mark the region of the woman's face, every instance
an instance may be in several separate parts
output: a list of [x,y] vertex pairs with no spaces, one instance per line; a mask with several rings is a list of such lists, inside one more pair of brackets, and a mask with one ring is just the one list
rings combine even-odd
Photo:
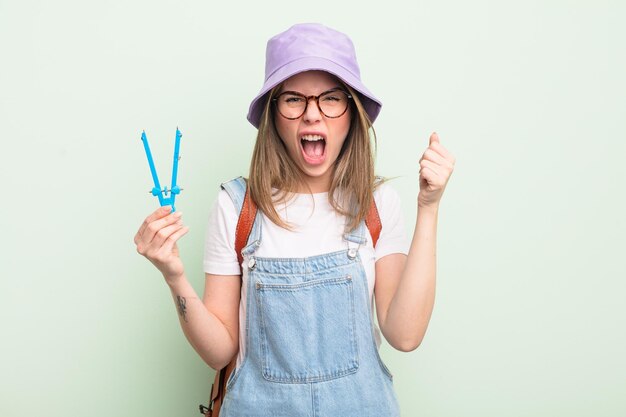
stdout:
[[[309,186],[314,193],[325,192],[329,190],[333,166],[342,148],[350,127],[351,113],[350,105],[344,114],[337,118],[328,118],[320,111],[314,99],[310,99],[305,112],[299,119],[290,120],[282,116],[279,112],[275,110],[275,123],[278,133],[290,156],[303,173]],[[334,88],[342,88],[340,84],[335,77],[323,71],[309,71],[297,74],[286,80],[280,92],[287,91],[295,91],[307,96],[315,96]],[[307,191],[304,186],[299,192]]]

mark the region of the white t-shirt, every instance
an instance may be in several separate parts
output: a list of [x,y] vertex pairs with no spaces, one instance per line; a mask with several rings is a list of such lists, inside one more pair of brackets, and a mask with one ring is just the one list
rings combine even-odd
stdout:
[[[259,257],[300,258],[318,255],[346,249],[348,244],[343,240],[345,217],[335,212],[328,200],[328,192],[311,194],[298,194],[290,201],[275,207],[281,218],[297,226],[293,232],[281,228],[262,216],[262,237],[261,244],[254,254]],[[373,248],[370,234],[366,231],[367,242],[358,249],[367,277],[375,340],[378,348],[381,342],[380,330],[374,320],[373,292],[375,280],[374,265],[377,260],[389,254],[398,253],[408,254],[408,244],[399,197],[396,191],[384,182],[373,194],[379,212],[382,228],[375,250]],[[235,206],[226,191],[221,190],[209,216],[205,239],[204,260],[204,272],[217,275],[240,275],[240,268],[235,251],[235,231],[238,218]],[[247,279],[248,271],[244,266],[239,313],[239,350],[236,367],[239,366],[245,355]]]

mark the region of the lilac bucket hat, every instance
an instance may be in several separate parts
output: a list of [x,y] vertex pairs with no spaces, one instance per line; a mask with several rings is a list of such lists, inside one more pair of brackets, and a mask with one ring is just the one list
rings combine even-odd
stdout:
[[287,30],[271,38],[267,43],[266,52],[265,81],[263,87],[251,103],[247,117],[248,121],[258,129],[260,122],[260,118],[270,90],[281,82],[294,75],[309,70],[323,70],[336,76],[359,93],[359,97],[371,121],[374,122],[383,104],[361,83],[360,72],[353,43],[347,35],[320,24],[295,24]]

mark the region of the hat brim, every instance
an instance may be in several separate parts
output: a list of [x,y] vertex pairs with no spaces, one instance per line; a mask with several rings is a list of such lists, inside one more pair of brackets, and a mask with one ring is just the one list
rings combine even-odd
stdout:
[[362,104],[372,123],[377,117],[381,109],[382,104],[361,82],[359,78],[345,68],[327,59],[319,57],[305,57],[293,61],[279,68],[267,78],[261,90],[250,104],[249,111],[247,117],[248,121],[258,129],[260,122],[260,118],[267,99],[267,93],[278,84],[292,76],[299,73],[312,70],[321,70],[335,75],[359,93]]

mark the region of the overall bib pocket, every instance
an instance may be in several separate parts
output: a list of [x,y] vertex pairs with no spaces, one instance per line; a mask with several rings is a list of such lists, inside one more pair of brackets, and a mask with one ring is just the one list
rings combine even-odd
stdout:
[[279,283],[263,282],[262,277],[256,280],[256,299],[260,314],[261,352],[263,360],[263,377],[270,381],[285,383],[303,383],[316,382],[338,378],[356,372],[359,366],[354,303],[354,284],[349,274],[336,277],[328,277],[295,283]]

